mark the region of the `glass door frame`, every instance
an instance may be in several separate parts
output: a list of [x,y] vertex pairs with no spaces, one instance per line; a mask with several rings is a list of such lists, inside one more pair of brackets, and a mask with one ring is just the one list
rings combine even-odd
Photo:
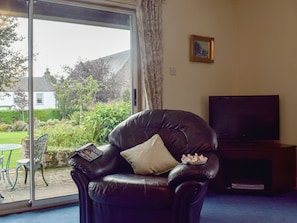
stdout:
[[[112,8],[105,5],[100,5],[100,2],[96,5],[90,5],[86,3],[76,3],[68,1],[52,0],[22,0],[27,3],[28,17],[28,76],[29,90],[28,88],[29,115],[29,128],[30,150],[30,160],[34,160],[34,153],[33,149],[34,137],[34,112],[33,89],[33,57],[34,53],[33,51],[34,9],[34,2],[44,2],[81,7],[101,10],[105,10],[113,12],[117,12],[130,15],[131,49],[131,62],[132,84],[132,113],[139,111],[141,108],[142,103],[140,94],[141,84],[137,62],[132,61],[137,61],[138,55],[137,46],[136,17],[135,8],[129,5],[127,9],[122,9],[123,3],[120,8],[114,8],[114,2]],[[1,205],[0,216],[3,215],[21,212],[36,210],[64,205],[76,204],[78,201],[78,194],[68,195],[38,200],[36,200],[35,193],[35,186],[34,171],[30,171],[30,199],[27,201],[18,201]],[[34,170],[34,162],[30,162],[30,169]]]

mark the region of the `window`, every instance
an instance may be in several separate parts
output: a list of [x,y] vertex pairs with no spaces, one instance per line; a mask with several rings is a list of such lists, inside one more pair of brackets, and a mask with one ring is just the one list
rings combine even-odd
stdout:
[[42,105],[44,102],[43,97],[43,93],[36,93],[36,104],[38,105]]
[[[83,65],[103,57],[112,65],[110,71],[117,73],[119,77],[128,77],[121,85],[117,77],[113,80],[117,82],[117,90],[125,93],[129,92],[130,97],[126,97],[131,101],[131,111],[136,112],[140,103],[135,103],[142,97],[135,97],[136,93],[136,88],[140,87],[140,82],[137,78],[137,57],[135,28],[136,24],[134,10],[117,7],[100,6],[95,4],[82,4],[71,1],[68,5],[64,1],[44,0],[34,1],[34,24],[33,29],[34,35],[33,51],[34,56],[33,65],[34,69],[27,69],[33,71],[33,87],[28,90],[30,96],[33,92],[35,97],[29,97],[29,114],[34,114],[30,109],[34,103],[36,109],[52,108],[55,107],[56,103],[61,104],[61,100],[55,100],[56,94],[45,84],[38,83],[35,78],[46,76],[44,72],[50,71],[50,75],[57,77],[60,71],[54,70],[62,66],[53,66],[54,59],[61,59],[62,65],[71,65],[71,68],[76,68],[73,64],[66,61],[69,57],[61,55],[66,51],[71,54],[82,57]],[[26,186],[20,180],[17,190],[12,192],[14,200],[8,200],[8,196],[6,196],[5,203],[15,202],[13,209],[17,210],[20,208],[28,210],[36,208],[40,205],[50,207],[56,203],[63,204],[72,203],[77,200],[77,189],[69,173],[69,167],[56,168],[47,166],[45,175],[46,179],[50,179],[50,173],[59,169],[62,173],[66,172],[67,179],[54,174],[59,180],[69,180],[71,184],[67,185],[67,192],[55,188],[58,180],[49,181],[49,185],[45,188],[44,184],[32,184],[32,188],[21,191],[21,187]],[[104,28],[108,31],[114,29],[127,32],[130,36],[129,43],[134,45],[129,49],[118,48],[116,52],[100,56],[101,51],[94,48],[102,42],[103,35],[95,35],[97,41],[91,49],[86,49],[88,38],[92,35],[90,30],[82,32],[86,35],[82,38],[77,38],[78,34],[87,28]],[[27,17],[27,0],[0,0],[0,14],[11,16]],[[51,42],[54,42],[56,48],[50,46],[50,42],[43,38],[41,34],[45,34],[52,23],[56,29],[59,25],[80,26],[79,32],[74,33],[72,37],[66,37],[67,32],[57,30],[50,33]],[[62,39],[71,40],[78,39],[75,45],[71,50],[66,49]],[[13,212],[12,205],[2,203],[0,214]],[[114,35],[109,38],[118,37],[109,45],[105,44],[108,50],[124,39],[118,35]],[[86,56],[79,52],[80,48],[84,48],[89,54]],[[50,56],[50,50],[56,49],[56,53],[54,58]],[[22,201],[30,198],[32,207]],[[129,54],[128,60],[119,60],[124,58],[126,50]],[[99,54],[95,57],[89,57],[95,50]],[[45,189],[48,191],[53,188],[52,193],[44,194]],[[36,171],[36,181],[41,179]],[[11,193],[8,191],[3,191],[0,186],[0,191],[6,193]],[[110,92],[109,97],[114,96],[114,92]],[[26,23],[25,29],[27,33],[28,28]],[[124,67],[123,61],[128,62]],[[33,176],[30,183],[35,181]],[[40,50],[43,45],[45,50]],[[108,78],[104,81],[111,82]],[[29,119],[31,124],[35,123]],[[30,33],[24,36],[31,36]],[[39,72],[39,66],[42,66]],[[68,86],[65,90],[69,90]],[[24,41],[27,43],[31,41]],[[28,193],[34,191],[34,193]]]

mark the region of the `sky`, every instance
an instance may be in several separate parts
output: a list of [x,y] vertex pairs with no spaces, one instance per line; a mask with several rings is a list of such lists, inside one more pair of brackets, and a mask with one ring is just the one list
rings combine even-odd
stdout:
[[[35,56],[33,64],[33,72],[34,76],[42,76],[46,70],[47,67],[52,75],[62,75],[63,73],[62,67],[65,65],[72,67],[80,60],[91,60],[110,55],[130,49],[130,31],[126,30],[109,28],[94,26],[58,22],[42,20],[34,20],[33,27],[34,32],[33,39],[33,52]],[[28,51],[28,33],[28,24],[27,19],[19,18],[18,21],[19,25],[17,29],[19,34],[26,38],[21,42],[14,45],[15,49],[19,50],[26,55]]]

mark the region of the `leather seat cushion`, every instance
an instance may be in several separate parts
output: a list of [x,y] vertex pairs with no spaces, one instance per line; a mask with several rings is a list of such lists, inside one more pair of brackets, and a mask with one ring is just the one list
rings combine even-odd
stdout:
[[126,207],[141,208],[149,208],[153,209],[168,208],[173,202],[174,192],[168,184],[168,178],[163,176],[143,176],[132,174],[114,174],[94,179],[90,182],[88,188],[88,192],[91,199],[96,202],[103,204]]

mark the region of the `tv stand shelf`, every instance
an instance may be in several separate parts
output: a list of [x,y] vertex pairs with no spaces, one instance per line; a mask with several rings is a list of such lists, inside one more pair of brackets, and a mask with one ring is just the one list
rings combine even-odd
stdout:
[[219,142],[218,156],[220,160],[220,169],[217,176],[211,184],[211,187],[218,190],[228,192],[241,192],[264,193],[271,194],[296,186],[296,146],[273,143],[265,143],[261,142],[245,144],[227,142]]

